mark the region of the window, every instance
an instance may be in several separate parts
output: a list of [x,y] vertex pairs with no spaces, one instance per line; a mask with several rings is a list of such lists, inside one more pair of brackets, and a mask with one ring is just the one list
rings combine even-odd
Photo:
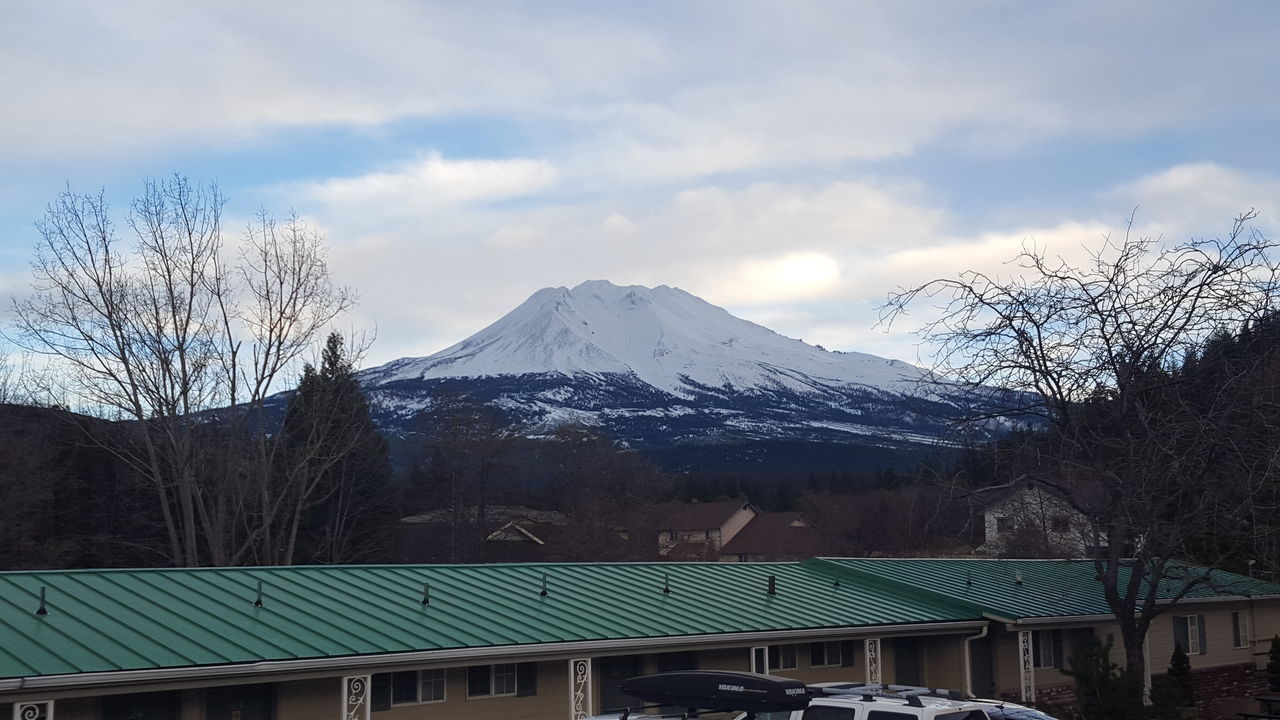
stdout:
[[1002,517],[996,517],[996,527],[997,533],[1002,534],[1009,533],[1014,530],[1014,525],[1012,517]]
[[698,669],[697,652],[674,652],[672,653],[664,653],[658,654],[656,663],[658,672],[665,672]]
[[797,663],[798,647],[793,644],[789,645],[780,645],[770,646],[768,650],[768,665],[770,670],[788,670],[797,668]]
[[915,716],[911,714],[899,712],[880,710],[873,710],[867,713],[867,720],[906,720],[910,719],[914,720]]
[[1032,635],[1033,651],[1033,666],[1039,668],[1057,668],[1062,666],[1063,649],[1062,644],[1062,630],[1047,630],[1045,631],[1033,631]]
[[1245,648],[1250,646],[1251,642],[1249,619],[1247,612],[1241,611],[1233,611],[1231,614],[1232,622],[1233,644],[1233,648]]
[[853,641],[830,641],[810,643],[810,667],[844,666],[849,667],[854,665]]
[[434,669],[419,671],[420,702],[440,702],[445,700],[446,674],[445,669]]
[[802,717],[805,720],[854,720],[855,716],[855,710],[850,708],[816,705],[811,705],[804,710]]
[[1203,654],[1207,652],[1207,645],[1206,630],[1203,615],[1186,615],[1173,617],[1173,630],[1175,643],[1181,646],[1188,655]]
[[152,693],[117,695],[109,695],[102,698],[102,720],[178,720],[180,713],[180,698],[178,692],[158,692]]
[[1062,533],[1067,532],[1070,528],[1070,522],[1068,516],[1059,515],[1051,517],[1051,529],[1055,532]]
[[537,694],[537,676],[535,663],[507,663],[501,664],[468,667],[467,684],[469,698],[505,696],[531,696]]
[[446,670],[442,669],[425,670],[375,674],[372,679],[370,704],[372,710],[379,711],[387,710],[394,706],[445,701]]

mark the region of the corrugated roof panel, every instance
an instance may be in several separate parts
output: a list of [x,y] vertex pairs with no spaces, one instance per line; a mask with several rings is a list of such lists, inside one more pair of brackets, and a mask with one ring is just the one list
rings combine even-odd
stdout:
[[[576,564],[235,568],[14,572],[0,573],[0,625],[7,637],[0,645],[0,677],[182,666],[549,642],[654,637],[978,619],[972,607],[939,598],[906,596],[875,582],[834,582],[830,572],[797,564],[644,563],[640,564]],[[49,615],[35,616],[40,586],[48,587]],[[263,583],[263,607],[254,607],[258,581]],[[423,583],[430,583],[430,605],[421,605]],[[777,595],[767,595],[768,575],[776,576]],[[662,592],[664,575],[669,576],[670,594]],[[546,575],[548,595],[539,595]]]
[[[887,558],[823,558],[804,562],[814,567],[826,566],[857,576],[870,576],[898,584],[913,593],[928,593],[935,597],[973,603],[999,616],[1014,619],[1040,617],[1110,614],[1094,562],[1090,560],[905,559]],[[1253,595],[1280,595],[1280,586],[1213,569],[1210,583],[1194,588],[1187,596],[1187,600]],[[1169,600],[1177,590],[1175,582],[1166,581],[1160,588],[1160,597]],[[1186,566],[1189,573],[1201,573],[1203,569]],[[1122,569],[1122,577],[1128,578],[1128,569]]]

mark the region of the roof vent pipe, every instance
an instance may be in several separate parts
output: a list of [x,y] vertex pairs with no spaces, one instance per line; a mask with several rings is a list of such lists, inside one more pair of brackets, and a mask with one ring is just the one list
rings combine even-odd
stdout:
[[767,594],[772,596],[777,594],[776,585],[776,576],[771,574],[768,577],[768,585]]
[[544,572],[541,577],[542,586],[539,595],[542,597],[546,597],[549,593],[547,587],[547,577]]
[[663,594],[670,594],[671,590],[669,584],[669,574],[665,573],[664,574]]
[[1017,569],[1015,575],[1015,584],[1020,585],[1024,584],[1023,583],[1022,573],[1021,569]]
[[429,593],[430,591],[430,583],[423,583],[423,590],[421,602],[421,605],[425,606],[430,605]]
[[46,587],[41,585],[39,597],[39,607],[34,613],[39,616],[44,616],[48,614],[46,603]]
[[256,599],[253,604],[256,607],[263,607],[263,584],[260,579],[257,583]]

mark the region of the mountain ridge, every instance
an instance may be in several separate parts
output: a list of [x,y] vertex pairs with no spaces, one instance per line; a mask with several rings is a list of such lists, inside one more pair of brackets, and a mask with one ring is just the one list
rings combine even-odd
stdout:
[[619,286],[598,279],[570,287],[544,288],[479,332],[433,355],[398,359],[359,373],[377,423],[394,433],[413,433],[417,416],[430,410],[439,393],[459,394],[500,409],[523,434],[536,437],[569,422],[591,426],[623,443],[661,454],[682,448],[769,442],[828,444],[843,443],[918,453],[947,435],[946,417],[956,415],[960,402],[927,369],[863,353],[826,351],[743,319],[676,287]]

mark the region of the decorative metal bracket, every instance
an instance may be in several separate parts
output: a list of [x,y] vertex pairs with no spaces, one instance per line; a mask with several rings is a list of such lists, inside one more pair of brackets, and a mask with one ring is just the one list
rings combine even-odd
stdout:
[[878,684],[882,682],[881,656],[880,650],[881,648],[881,642],[880,638],[866,638],[864,641],[864,652],[866,663],[866,682],[870,684]]
[[19,703],[15,703],[13,707],[13,720],[54,720],[54,713],[55,701],[50,700],[48,701],[42,701]]
[[370,699],[371,677],[367,675],[362,676],[348,676],[343,678],[342,689],[343,716],[344,720],[370,720]]
[[1018,632],[1020,674],[1021,684],[1021,700],[1025,702],[1035,702],[1035,683],[1033,655],[1033,640],[1032,631],[1023,630]]
[[590,658],[574,659],[569,661],[570,681],[571,679],[570,716],[571,720],[582,720],[592,715],[593,697],[592,662]]

